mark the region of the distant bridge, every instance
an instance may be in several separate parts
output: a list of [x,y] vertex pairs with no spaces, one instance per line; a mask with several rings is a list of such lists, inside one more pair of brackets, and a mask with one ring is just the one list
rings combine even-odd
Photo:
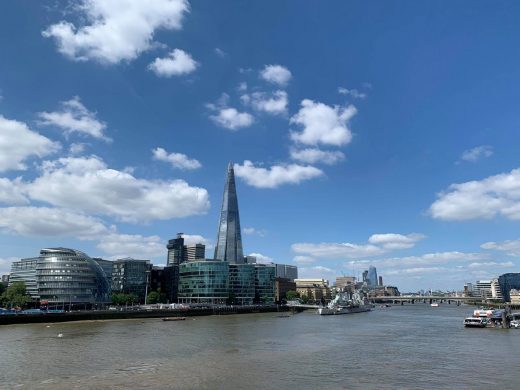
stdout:
[[466,302],[469,301],[480,301],[484,302],[485,300],[484,298],[476,297],[464,297],[442,296],[382,296],[378,297],[369,297],[368,299],[371,301],[398,301],[402,302],[405,301],[409,301],[413,303],[417,301],[418,302],[424,302],[428,301],[432,302],[455,301],[453,302],[462,301]]

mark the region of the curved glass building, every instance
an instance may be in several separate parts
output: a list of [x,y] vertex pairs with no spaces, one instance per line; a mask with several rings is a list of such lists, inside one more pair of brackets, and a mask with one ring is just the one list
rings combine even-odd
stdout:
[[49,306],[56,305],[71,308],[77,306],[110,302],[110,287],[104,272],[97,262],[81,251],[65,248],[46,248],[41,250],[36,267],[36,277],[37,287],[40,297],[40,301],[47,301]]
[[178,302],[194,304],[198,303],[217,304],[225,304],[229,297],[229,263],[221,261],[196,261],[182,263],[179,267],[179,285]]

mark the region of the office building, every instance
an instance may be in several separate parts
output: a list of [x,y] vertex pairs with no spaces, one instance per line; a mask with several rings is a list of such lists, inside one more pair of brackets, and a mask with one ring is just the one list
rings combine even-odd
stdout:
[[252,305],[255,298],[255,265],[251,264],[229,264],[229,274],[230,304],[247,305]]
[[187,245],[184,247],[185,261],[200,261],[205,259],[205,245],[200,243],[198,244]]
[[255,272],[255,303],[273,303],[275,299],[275,269],[274,265],[264,264],[254,264]]
[[217,240],[217,244],[215,250],[214,259],[219,260],[226,261],[232,264],[240,264],[244,263],[244,258],[242,246],[241,232],[238,203],[233,166],[230,162],[227,171],[227,177],[224,190],[220,216]]
[[251,256],[249,255],[244,257],[244,263],[249,264],[255,264],[257,262],[257,258],[255,256]]
[[492,299],[491,282],[490,280],[480,280],[476,282],[475,287],[475,295],[481,297],[485,299]]
[[183,233],[177,233],[177,237],[168,241],[167,248],[168,252],[167,253],[167,266],[179,265],[186,260],[185,247],[184,243],[184,239],[182,236]]
[[520,305],[520,290],[515,289],[511,289],[509,292],[510,300],[511,305]]
[[463,289],[463,295],[466,297],[470,297],[474,296],[474,291],[473,284],[471,283],[465,283]]
[[114,294],[119,293],[135,295],[140,303],[144,302],[146,294],[150,292],[149,286],[152,267],[149,260],[140,260],[131,258],[117,259],[113,264],[112,281],[112,293]]
[[229,263],[222,261],[204,261],[184,262],[179,267],[179,281],[178,302],[190,304],[225,304],[230,297],[229,284]]
[[281,278],[285,279],[294,280],[298,278],[298,271],[296,266],[283,264],[275,264],[276,270],[275,278]]
[[352,276],[343,276],[341,277],[336,277],[336,288],[340,291],[344,291],[347,289],[349,289],[354,286],[356,282],[356,278]]
[[507,274],[500,275],[498,279],[499,285],[505,302],[511,302],[510,291],[513,289],[520,290],[520,273],[505,273]]
[[38,291],[36,275],[36,269],[39,258],[38,256],[33,258],[28,258],[17,261],[12,262],[11,267],[11,273],[8,279],[8,285],[10,286],[16,282],[22,282],[25,284],[27,293],[34,300],[40,299]]
[[295,279],[296,287],[296,291],[302,296],[306,296],[310,302],[318,303],[319,302],[325,302],[330,301],[331,297],[331,292],[329,286],[329,282],[324,279]]
[[100,258],[93,258],[93,259],[103,270],[107,279],[108,284],[111,289],[112,281],[113,261],[107,260]]
[[503,302],[503,296],[500,287],[499,283],[498,278],[496,278],[491,280],[491,291],[492,299],[495,300],[502,302]]
[[281,302],[287,299],[287,292],[292,291],[296,291],[296,284],[293,280],[286,278],[282,278],[276,277],[275,280],[275,302],[278,303],[283,303]]
[[376,268],[373,266],[369,266],[367,277],[367,284],[369,288],[373,288],[377,287],[378,283],[378,279],[377,272]]
[[366,271],[363,271],[362,276],[362,282],[367,282],[368,278],[368,270],[364,270]]
[[177,287],[178,280],[178,276],[179,266],[167,266],[165,267],[153,266],[150,276],[150,292],[153,291],[158,292],[165,297],[167,303],[177,303],[178,285]]
[[378,286],[383,286],[383,277],[381,276],[379,276]]
[[6,274],[1,276],[1,283],[5,285],[6,286],[8,285],[10,276],[9,274]]

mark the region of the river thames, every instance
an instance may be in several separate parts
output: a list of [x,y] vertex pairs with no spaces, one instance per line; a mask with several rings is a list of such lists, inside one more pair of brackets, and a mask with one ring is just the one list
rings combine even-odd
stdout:
[[339,316],[319,316],[310,311],[283,318],[274,313],[199,317],[175,322],[164,322],[159,319],[17,325],[0,327],[0,388],[5,389],[240,389],[412,389],[520,389],[520,329],[464,329],[462,319],[473,312],[473,307],[442,304],[438,309],[422,304],[375,308],[373,312]]

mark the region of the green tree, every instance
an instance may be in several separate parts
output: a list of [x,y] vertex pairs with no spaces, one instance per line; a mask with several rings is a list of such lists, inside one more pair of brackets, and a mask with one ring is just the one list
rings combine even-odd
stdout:
[[287,300],[294,300],[300,297],[300,295],[297,291],[291,290],[287,292],[286,295]]
[[23,308],[27,306],[31,302],[31,298],[26,291],[26,287],[24,282],[15,282],[2,293],[0,297],[0,302],[2,306],[17,307]]
[[2,283],[0,283],[0,295],[3,294],[6,289],[6,286]]
[[159,302],[160,298],[160,293],[156,292],[157,291],[153,291],[149,293],[147,297],[147,303],[150,304],[155,304]]
[[300,300],[302,304],[307,304],[309,300],[308,296],[304,294],[305,295],[301,295]]

